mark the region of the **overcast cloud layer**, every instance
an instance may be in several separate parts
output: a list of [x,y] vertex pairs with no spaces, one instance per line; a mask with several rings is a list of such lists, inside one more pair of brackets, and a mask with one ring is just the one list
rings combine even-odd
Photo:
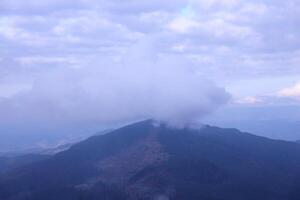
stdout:
[[[0,120],[2,124],[35,123],[75,123],[81,121],[96,121],[100,123],[112,123],[128,119],[131,120],[149,117],[181,124],[195,121],[228,101],[229,95],[221,86],[225,87],[236,96],[242,97],[236,102],[244,104],[260,103],[264,100],[270,101],[287,98],[299,101],[299,88],[295,81],[300,80],[300,30],[300,5],[298,0],[183,0],[146,1],[140,0],[26,0],[0,0]],[[250,84],[258,84],[262,87],[252,86]]]

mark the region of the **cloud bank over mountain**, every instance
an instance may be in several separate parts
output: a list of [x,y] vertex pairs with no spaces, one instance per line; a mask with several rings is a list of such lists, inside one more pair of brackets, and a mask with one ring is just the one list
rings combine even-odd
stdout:
[[297,0],[278,1],[280,0],[182,0],[150,1],[132,0],[128,1],[110,0],[61,0],[1,0],[0,5],[0,117],[2,125],[14,127],[21,122],[27,126],[49,122],[67,124],[73,124],[79,121],[86,123],[107,123],[138,118],[152,118],[179,123],[185,123],[194,121],[228,101],[228,94],[216,85],[224,87],[244,103],[264,103],[258,98],[270,91],[282,89],[291,84],[291,80],[300,80],[299,56],[300,32],[300,9]]
[[83,121],[93,121],[103,124],[108,124],[131,120],[150,118],[180,126],[194,123],[229,100],[229,94],[223,89],[218,87],[208,79],[195,71],[195,66],[189,65],[188,61],[172,56],[158,56],[152,47],[155,42],[152,38],[138,43],[121,59],[112,63],[108,61],[96,59],[79,68],[54,68],[37,74],[31,88],[9,98],[3,99],[0,103],[1,113],[0,117],[2,122],[13,123],[23,122],[32,123],[79,123]]

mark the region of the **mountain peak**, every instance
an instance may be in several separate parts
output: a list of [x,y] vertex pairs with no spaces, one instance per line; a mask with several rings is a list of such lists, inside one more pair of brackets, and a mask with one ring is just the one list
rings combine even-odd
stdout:
[[300,144],[272,140],[240,132],[234,129],[223,129],[204,125],[201,129],[185,128],[173,128],[161,123],[157,124],[152,120],[144,120],[112,131],[104,135],[97,135],[75,145],[68,150],[60,153],[45,160],[9,173],[0,179],[0,199],[8,200],[15,199],[22,200],[29,199],[34,200],[38,199],[49,200],[69,200],[82,199],[91,200],[98,199],[119,200],[154,199],[161,196],[167,199],[187,199],[192,200],[205,199],[209,200],[246,199],[263,199],[267,196],[276,200],[293,199],[299,188],[297,179],[300,175],[299,171],[300,161]]

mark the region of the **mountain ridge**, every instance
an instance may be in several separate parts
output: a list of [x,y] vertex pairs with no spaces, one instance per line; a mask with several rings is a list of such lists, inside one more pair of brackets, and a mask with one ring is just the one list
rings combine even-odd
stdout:
[[235,199],[267,199],[278,200],[289,199],[293,200],[299,197],[297,193],[299,187],[296,181],[300,174],[300,145],[295,143],[269,139],[240,132],[235,129],[223,129],[204,125],[201,129],[192,129],[184,128],[180,129],[170,128],[164,124],[154,126],[152,122],[148,120],[129,125],[100,136],[94,136],[73,146],[69,150],[59,153],[48,159],[9,173],[0,179],[0,199],[9,200],[19,199],[68,200],[84,199],[88,200],[101,199],[115,200],[124,199],[132,200],[139,199],[187,199],[191,200],[196,199],[218,200]]

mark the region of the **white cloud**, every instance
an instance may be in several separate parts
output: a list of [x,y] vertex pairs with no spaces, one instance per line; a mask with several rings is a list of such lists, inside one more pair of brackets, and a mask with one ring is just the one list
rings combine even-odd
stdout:
[[297,83],[293,86],[288,88],[282,89],[282,90],[278,92],[278,95],[281,97],[285,97],[300,98],[300,82]]
[[155,40],[150,39],[137,44],[122,58],[121,62],[113,63],[104,59],[100,61],[98,60],[93,60],[81,68],[54,68],[37,74],[31,90],[19,94],[0,103],[0,109],[10,115],[0,115],[1,121],[27,121],[30,123],[38,121],[41,123],[53,123],[89,121],[96,121],[100,123],[110,123],[143,118],[152,118],[168,122],[175,125],[182,125],[197,121],[221,105],[227,102],[229,96],[223,89],[216,86],[205,78],[194,73],[192,67],[186,67],[187,62],[172,56],[160,56],[153,52],[152,45]]
[[14,20],[8,17],[2,17],[4,18],[0,18],[0,35],[1,35],[6,38],[10,40],[16,40],[20,38],[25,38],[29,37],[29,33],[28,33],[24,30],[20,28],[16,25]]
[[76,58],[72,57],[52,57],[38,56],[35,56],[31,57],[21,57],[14,59],[22,65],[27,67],[32,66],[39,65],[43,65],[47,64],[49,65],[60,64],[64,64],[67,66],[71,66],[75,65],[79,62]]
[[252,96],[249,96],[245,97],[241,99],[236,100],[235,103],[240,104],[251,104],[249,105],[254,104],[259,104],[264,102],[263,100],[258,97]]
[[218,7],[222,7],[224,9],[231,9],[237,6],[242,1],[238,0],[193,0],[189,2],[192,4],[190,5],[196,6],[202,8],[208,9],[212,9],[217,6]]
[[[21,97],[16,97],[4,103],[12,108],[21,103],[23,109],[46,102],[54,104],[59,113],[74,114],[64,106],[92,105],[86,111],[79,109],[83,117],[94,118],[99,115],[89,116],[88,111],[98,109],[100,114],[100,107],[93,107],[103,94],[105,83],[122,95],[123,90],[139,97],[144,95],[132,93],[153,86],[162,100],[167,101],[169,97],[162,96],[157,84],[151,85],[156,75],[160,84],[167,84],[166,88],[175,95],[175,91],[170,85],[183,86],[191,89],[181,93],[190,97],[197,87],[203,88],[197,84],[196,76],[208,77],[222,84],[230,81],[233,85],[247,79],[270,78],[274,83],[276,78],[293,76],[300,73],[299,63],[300,29],[300,9],[296,0],[279,1],[259,0],[252,1],[248,0],[157,0],[151,1],[135,0],[125,1],[113,0],[109,1],[99,0],[1,0],[0,5],[0,53],[2,60],[0,64],[0,78],[10,77],[9,83],[5,83],[5,90],[17,91],[13,87],[29,82],[34,84],[32,91]],[[264,94],[268,90],[274,90],[274,84],[265,84],[267,81],[261,81],[259,86],[241,85],[238,92],[247,97],[257,95],[252,90],[264,89]],[[147,84],[137,88],[130,86],[128,91],[120,87],[129,81],[131,75],[135,80],[142,76]],[[179,85],[173,81],[176,76],[184,80],[192,79],[194,83],[184,81]],[[77,97],[74,91],[78,90],[89,96],[83,98]],[[78,99],[79,103],[65,103],[65,98]],[[153,74],[143,65],[152,66],[157,73]],[[258,102],[255,98],[246,98],[246,103]],[[109,77],[113,75],[114,80],[102,80],[103,75]],[[140,45],[144,40],[152,44],[149,51],[148,45]],[[137,59],[133,55],[147,54],[147,56]],[[122,113],[128,113],[122,107],[116,107]],[[101,85],[97,91],[90,85]],[[115,99],[120,96],[106,92]],[[200,99],[206,97],[206,87],[204,92]],[[150,79],[144,72],[154,75]],[[3,106],[0,113],[9,107]],[[71,86],[74,81],[80,85]],[[44,112],[38,110],[36,116]],[[54,86],[59,90],[51,91]],[[163,75],[159,76],[160,67]],[[132,101],[127,97],[126,102]],[[192,101],[192,105],[199,105]],[[136,53],[131,53],[133,48]],[[165,108],[170,104],[165,103]],[[137,103],[137,107],[143,107]],[[177,74],[182,71],[183,75]]]
[[198,22],[187,18],[181,17],[179,17],[172,21],[171,21],[169,25],[168,25],[170,29],[176,32],[181,33],[188,33],[194,29],[198,28],[201,25]]
[[232,24],[233,23],[229,23],[221,19],[217,19],[215,20],[210,21],[203,25],[203,29],[205,30],[205,26],[209,31],[209,33],[211,33],[217,37],[228,38],[244,39],[251,38],[253,35],[255,38],[256,34],[250,27]]
[[144,35],[143,34],[135,31],[131,31],[124,25],[119,23],[113,22],[98,14],[94,12],[84,12],[76,16],[60,19],[57,24],[53,29],[54,34],[62,37],[71,36],[75,38],[78,38],[78,42],[82,42],[92,40],[91,42],[106,41],[106,42],[111,41],[135,41]]

